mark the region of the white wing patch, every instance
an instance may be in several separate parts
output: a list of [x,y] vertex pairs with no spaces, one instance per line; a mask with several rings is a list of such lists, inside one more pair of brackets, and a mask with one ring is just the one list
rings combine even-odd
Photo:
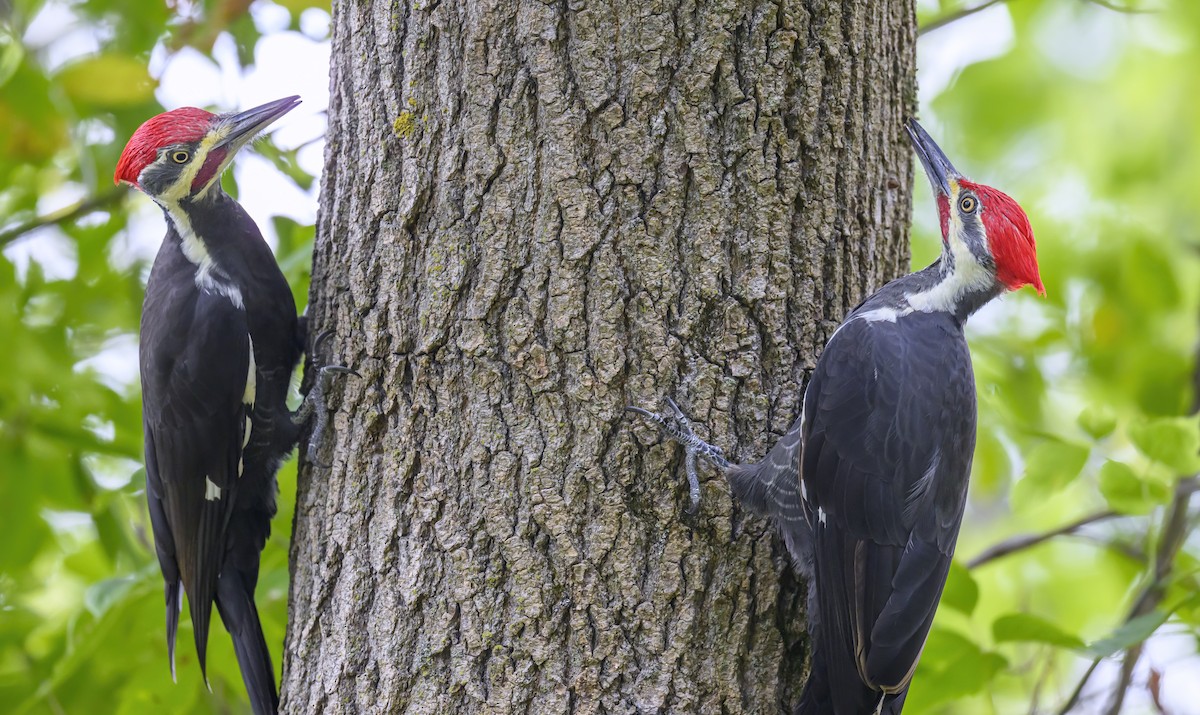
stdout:
[[[248,369],[242,401],[246,408],[247,413],[245,419],[242,446],[243,452],[251,437],[252,423],[251,414],[253,410],[256,394],[257,371],[252,338],[247,334],[248,348]],[[244,460],[240,456],[238,464],[238,477],[242,476],[244,469]]]
[[913,312],[913,307],[906,307],[899,309],[887,306],[883,306],[855,315],[841,324],[835,331],[830,338],[830,342],[848,325],[854,321],[861,320],[869,323],[880,322],[888,322],[895,323],[899,318],[907,316]]
[[899,317],[903,317],[911,312],[911,310],[900,310],[890,307],[884,306],[864,312],[855,317],[861,319],[867,322],[890,322],[895,323]]
[[248,369],[242,403],[250,407],[254,405],[256,394],[256,363],[254,355],[254,347],[252,338],[247,334],[249,356],[248,354]]
[[221,498],[222,492],[221,488],[214,483],[207,475],[205,481],[206,488],[205,491],[205,499],[211,501],[218,500]]

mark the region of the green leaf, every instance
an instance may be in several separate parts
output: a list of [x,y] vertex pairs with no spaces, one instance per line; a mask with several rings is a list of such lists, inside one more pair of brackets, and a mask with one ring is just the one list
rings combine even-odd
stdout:
[[951,565],[948,578],[942,596],[942,604],[948,607],[970,616],[973,612],[978,602],[979,594],[979,587],[970,572],[957,561],[953,561]]
[[971,486],[974,496],[998,498],[1007,494],[1012,477],[1012,467],[1007,448],[1003,441],[998,437],[999,430],[995,428],[989,429],[985,427],[980,429],[977,438],[971,474]]
[[1037,445],[1028,456],[1025,473],[1022,481],[1027,483],[1026,489],[1033,495],[1052,493],[1061,489],[1074,480],[1079,474],[1087,459],[1089,452],[1087,447],[1050,439]]
[[145,63],[128,56],[116,54],[100,54],[68,65],[59,73],[57,80],[70,98],[77,102],[104,107],[119,107],[137,105],[152,99],[156,84],[149,74]]
[[98,619],[116,603],[120,602],[131,590],[138,580],[133,577],[121,577],[105,579],[94,584],[85,591],[84,602],[87,609]]
[[1200,417],[1188,417],[1184,418],[1160,418],[1130,427],[1130,437],[1139,450],[1148,457],[1172,468],[1178,475],[1188,475],[1200,469]]
[[15,74],[25,55],[24,49],[19,38],[13,35],[6,26],[0,25],[0,88]]
[[1081,411],[1077,419],[1079,426],[1093,438],[1098,440],[1110,435],[1117,425],[1117,415],[1108,405],[1093,405]]
[[919,666],[919,672],[914,679],[913,692],[909,699],[909,707],[915,712],[929,712],[934,705],[977,693],[986,688],[996,675],[1007,667],[1007,660],[997,653],[985,651],[978,645],[962,635],[942,627],[935,626],[928,637]]
[[1132,468],[1123,463],[1111,460],[1104,464],[1099,473],[1099,485],[1101,493],[1113,510],[1129,514],[1145,514],[1153,510],[1156,506],[1167,503],[1171,496],[1171,489],[1167,484],[1157,481],[1140,478]]
[[1169,614],[1156,610],[1129,621],[1112,632],[1109,636],[1091,643],[1084,649],[1085,653],[1095,658],[1105,658],[1143,642],[1148,638],[1166,621]]
[[1012,613],[997,618],[992,624],[993,638],[997,643],[1012,642],[1027,642],[1044,643],[1060,647],[1074,649],[1082,649],[1084,645],[1083,641],[1077,637],[1062,630],[1054,624],[1038,616],[1022,613]]

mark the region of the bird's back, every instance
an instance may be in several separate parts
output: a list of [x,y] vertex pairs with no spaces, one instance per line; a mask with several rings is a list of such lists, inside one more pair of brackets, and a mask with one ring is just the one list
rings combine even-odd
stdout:
[[853,313],[826,347],[806,392],[801,467],[805,512],[813,532],[816,652],[801,711],[853,715],[876,712],[881,703],[898,711],[933,619],[953,553],[963,506],[975,434],[974,382],[960,321],[951,314],[895,311],[873,298]]

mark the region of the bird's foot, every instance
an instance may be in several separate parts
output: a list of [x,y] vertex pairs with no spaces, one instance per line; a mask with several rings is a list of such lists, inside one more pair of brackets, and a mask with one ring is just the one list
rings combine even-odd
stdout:
[[317,374],[313,384],[293,417],[294,423],[302,429],[311,422],[312,428],[306,451],[308,461],[321,467],[329,468],[317,460],[319,446],[323,441],[329,420],[329,410],[325,402],[326,393],[334,378],[339,375],[351,375],[361,377],[356,371],[344,365],[321,365],[320,349],[332,334],[333,330],[325,330],[314,340],[312,355],[317,364]]
[[670,397],[663,398],[671,413],[666,417],[639,407],[627,406],[626,410],[638,414],[655,423],[664,434],[681,444],[685,452],[685,471],[687,475],[691,505],[690,513],[696,513],[699,507],[700,497],[700,485],[696,470],[696,458],[701,457],[724,472],[731,466],[729,461],[725,458],[722,449],[704,441],[695,435],[686,416],[675,402]]

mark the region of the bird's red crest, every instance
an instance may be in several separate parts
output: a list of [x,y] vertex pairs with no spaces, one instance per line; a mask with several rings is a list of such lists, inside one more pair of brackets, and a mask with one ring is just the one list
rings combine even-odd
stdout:
[[1040,277],[1036,253],[1036,245],[1031,225],[1024,211],[1012,198],[1000,191],[991,187],[962,180],[962,185],[973,190],[978,195],[982,208],[981,216],[987,234],[987,238],[996,266],[997,277],[1009,290],[1016,290],[1025,285],[1032,285],[1042,296],[1046,292]]
[[158,149],[171,143],[200,141],[209,130],[216,115],[196,107],[183,107],[151,117],[139,127],[128,142],[117,164],[114,176],[114,183],[127,182],[136,186],[142,170],[156,159]]

